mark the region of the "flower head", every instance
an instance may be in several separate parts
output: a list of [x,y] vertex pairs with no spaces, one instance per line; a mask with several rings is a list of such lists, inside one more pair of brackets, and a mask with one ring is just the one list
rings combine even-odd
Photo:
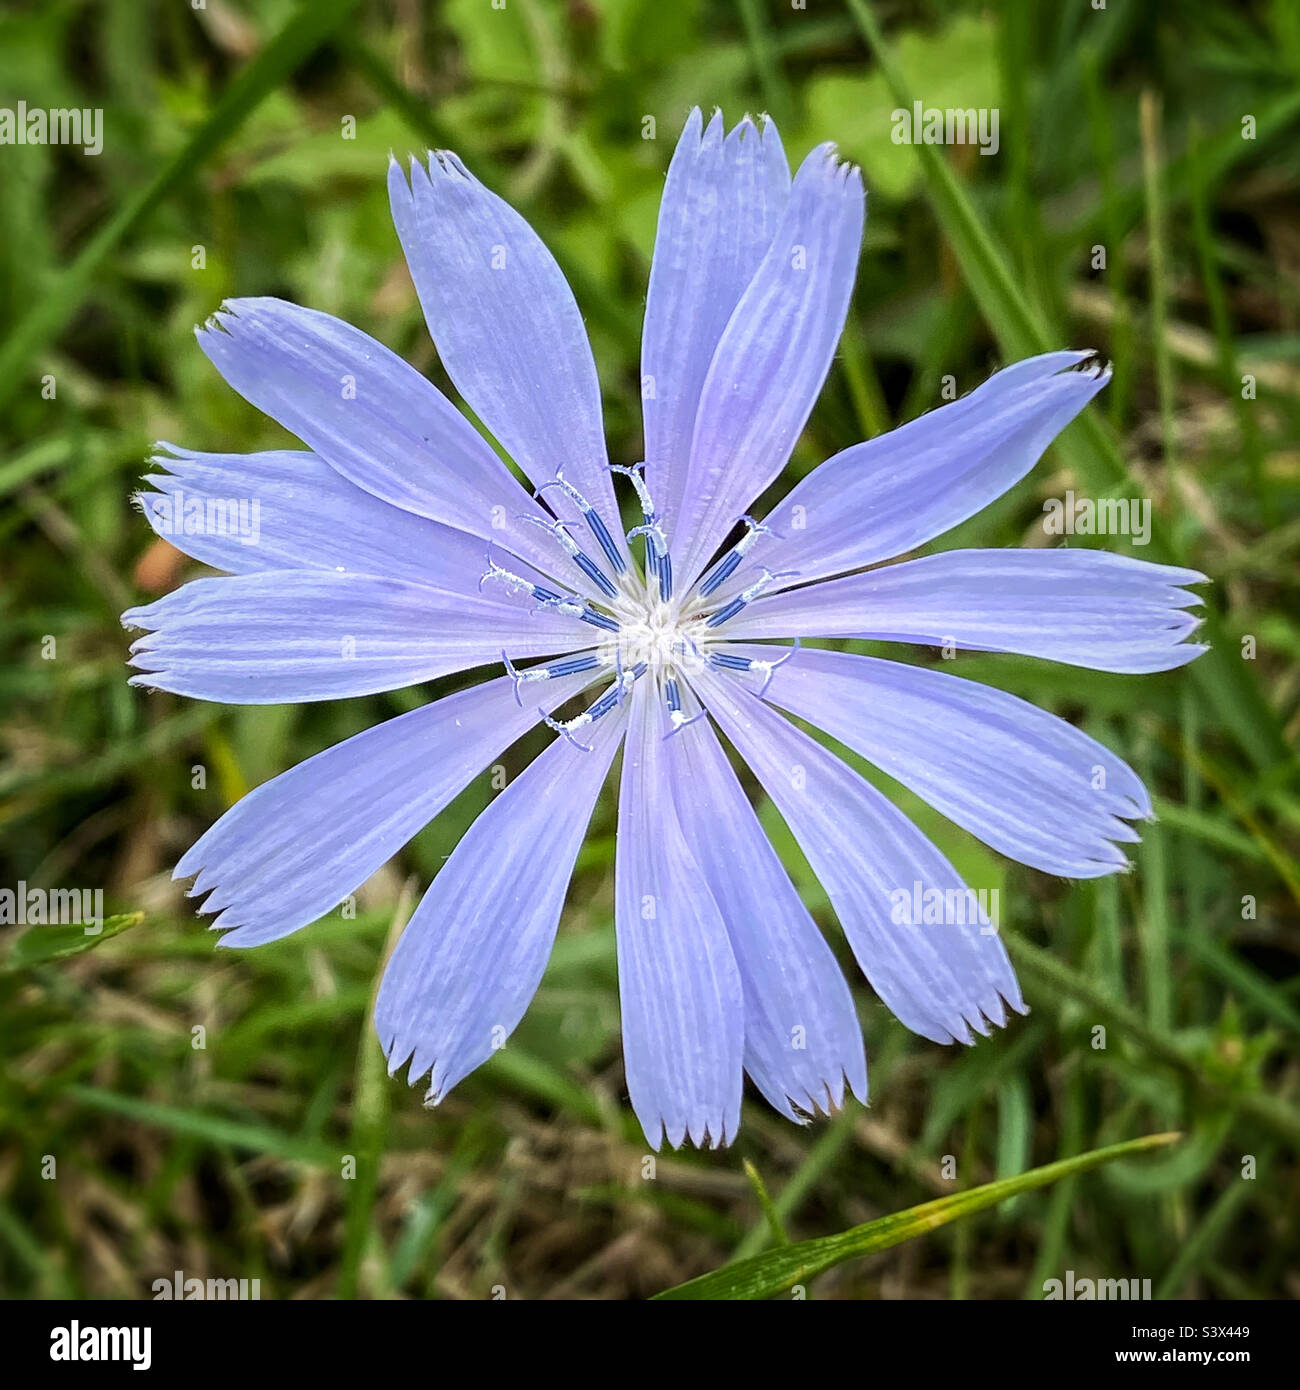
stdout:
[[[830,949],[770,844],[718,736],[725,736],[778,809],[826,890],[857,961],[880,997],[908,1027],[939,1042],[970,1041],[1025,1005],[992,923],[947,860],[891,802],[786,714],[824,730],[1002,854],[1051,873],[1084,878],[1115,872],[1151,803],[1133,770],[1090,737],[1016,697],[931,669],[799,645],[802,638],[861,638],[1018,653],[1114,672],[1160,671],[1192,659],[1196,573],[1091,550],[949,551],[881,566],[950,530],[1015,484],[1109,378],[1088,352],[1052,352],[1005,368],[968,396],[823,462],[761,521],[748,512],[784,468],[824,380],[847,313],[865,215],[860,174],[823,145],[791,177],[774,125],[744,120],[730,130],[693,112],[667,172],[642,340],[645,460],[609,464],[594,364],[579,311],[558,266],[528,225],[446,151],[389,174],[393,216],[440,359],[457,390],[533,486],[531,496],[467,419],[429,381],[374,340],[332,317],[272,299],[230,301],[197,336],[230,385],[304,441],[306,451],[214,456],[169,447],[140,502],[154,526],[230,577],[199,579],[123,619],[146,633],[133,644],[134,682],[218,702],[277,703],[370,694],[494,664],[505,673],[376,726],[270,780],[229,810],[177,864],[228,943],[247,947],[286,936],[338,905],[521,735],[542,721],[558,736],[480,815],[436,877],[397,945],[380,988],[375,1021],[392,1069],[430,1077],[433,1102],[492,1054],[527,1009],[550,953],[574,864],[601,787],[622,747],[615,879],[618,962],[628,1094],[651,1143],[725,1144],[737,1131],[744,1072],[779,1111],[796,1120],[867,1094],[865,1051],[849,991]],[[257,544],[221,526],[175,524],[233,497],[257,501]]]

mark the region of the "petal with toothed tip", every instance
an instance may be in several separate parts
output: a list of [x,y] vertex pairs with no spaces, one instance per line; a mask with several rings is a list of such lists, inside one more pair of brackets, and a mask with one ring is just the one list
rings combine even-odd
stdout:
[[[602,517],[616,526],[618,513],[607,465],[599,384],[583,319],[569,287],[553,256],[523,217],[475,178],[453,152],[430,152],[427,165],[413,160],[409,177],[395,160],[389,164],[389,190],[392,215],[438,355],[457,389],[495,439],[538,488],[562,472]],[[568,519],[578,519],[575,509],[560,496],[547,495]]]
[[695,419],[708,370],[722,333],[769,247],[789,196],[790,173],[775,125],[765,117],[756,124],[746,117],[726,135],[720,111],[705,125],[697,107],[690,114],[670,162],[660,207],[643,324],[642,363],[646,473],[660,517],[671,540],[686,483]]
[[[485,542],[477,537],[390,504],[352,483],[317,455],[299,451],[271,451],[246,455],[197,452],[160,444],[169,453],[156,455],[150,462],[169,471],[150,474],[144,479],[155,491],[138,494],[138,502],[154,530],[194,559],[233,574],[301,568],[387,577],[475,596],[486,559]],[[531,582],[546,583],[549,578],[498,546],[496,556]],[[241,507],[247,507],[254,534],[248,535],[238,524]],[[185,520],[197,505],[199,524],[190,527]]]
[[[696,687],[719,725],[759,780],[786,821],[830,899],[861,969],[883,1002],[910,1029],[937,1042],[971,1042],[971,1029],[983,1033],[1005,1022],[1004,1001],[1023,1013],[1024,1007],[1012,967],[992,922],[980,922],[970,891],[938,849],[888,799],[834,755],[742,687],[706,673]],[[952,922],[929,924],[896,920],[900,893],[911,904],[917,891],[955,909]]]
[[693,582],[736,521],[784,468],[822,387],[844,324],[856,272],[864,218],[864,196],[860,171],[837,160],[832,145],[822,145],[805,159],[794,179],[784,213],[764,258],[733,312],[715,350],[701,393],[692,439],[686,495],[671,543],[681,586]]
[[1206,649],[1188,640],[1201,621],[1187,610],[1202,600],[1181,586],[1207,582],[1198,571],[1141,561],[1106,550],[953,550],[760,598],[728,625],[728,638],[798,637],[855,638],[1018,653],[1096,670],[1132,673],[1161,671],[1184,665]]
[[303,441],[354,484],[393,505],[503,545],[543,569],[555,562],[555,549],[516,518],[538,508],[476,429],[430,381],[382,344],[351,325],[329,315],[272,298],[230,299],[196,335],[201,348],[235,391]]
[[498,794],[460,840],[407,925],[384,972],[375,1010],[375,1025],[392,1073],[408,1062],[410,1083],[430,1073],[429,1103],[438,1103],[457,1083],[499,1049],[520,1021],[540,982],[552,948],[572,872],[595,802],[623,733],[627,713],[621,709],[596,727],[588,753],[559,738]]
[[999,372],[970,394],[875,438],[843,450],[814,469],[763,519],[773,534],[756,540],[750,556],[751,566],[764,563],[798,573],[784,587],[876,564],[917,548],[982,510],[1027,474],[1055,438],[1110,380],[1109,368],[1081,366],[1092,356],[1086,352],[1055,352],[1026,360]]
[[620,791],[615,874],[615,916],[626,1079],[631,1102],[651,1146],[658,1149],[664,1137],[676,1148],[688,1138],[696,1145],[717,1147],[731,1142],[739,1125],[744,1046],[744,999],[739,970],[721,914],[679,824],[670,786],[664,739],[669,727],[659,702],[646,681],[633,688]]
[[[1053,714],[1008,693],[940,671],[858,655],[806,649],[773,673],[765,697],[773,704],[823,730],[917,794],[949,818],[1001,853],[1046,872],[1073,878],[1094,878],[1129,867],[1121,845],[1140,838],[1129,822],[1152,815],[1150,798],[1134,770],[1100,743]],[[753,658],[770,653],[770,648],[744,646],[735,651]]]
[[[510,678],[503,677],[445,697],[374,726],[278,775],[239,800],[188,850],[175,869],[174,878],[195,877],[189,896],[207,896],[200,911],[219,914],[212,927],[226,932],[222,945],[248,947],[282,938],[330,911],[378,870],[497,757],[538,722],[536,710],[516,703]],[[586,673],[544,683],[538,697],[548,712],[581,692],[593,677]]]
[[691,849],[721,912],[741,976],[744,1001],[744,1067],[769,1103],[792,1120],[841,1107],[846,1083],[861,1102],[867,1101],[867,1070],[862,1033],[847,984],[830,949],[786,873],[707,720],[684,726],[667,744],[667,757],[676,807]]
[[123,625],[148,630],[132,644],[133,684],[224,703],[245,704],[294,703],[348,697],[397,689],[500,660],[502,650],[512,657],[540,656],[592,647],[594,629],[566,614],[442,591],[393,579],[293,569],[195,580],[152,604],[122,614]]

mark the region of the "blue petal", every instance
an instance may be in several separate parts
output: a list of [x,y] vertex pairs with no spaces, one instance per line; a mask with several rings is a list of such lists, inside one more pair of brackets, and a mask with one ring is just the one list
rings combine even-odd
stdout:
[[776,534],[756,541],[745,573],[752,579],[760,563],[797,573],[799,583],[859,568],[912,551],[980,511],[1026,475],[1055,437],[1109,381],[1110,370],[1069,370],[1091,356],[1085,352],[1056,352],[1033,358],[1001,371],[969,395],[869,441],[849,447],[820,465],[794,488],[765,520]]
[[830,949],[783,868],[707,720],[685,727],[667,743],[672,782],[684,832],[725,922],[742,980],[745,1015],[744,1067],[771,1105],[792,1120],[821,1111],[828,1114],[843,1104],[845,1079],[860,1101],[867,1100],[867,1073],[862,1034],[849,989]]
[[[539,237],[518,213],[474,178],[454,153],[431,151],[428,166],[413,161],[410,184],[396,160],[389,165],[389,193],[393,218],[439,356],[458,391],[509,455],[539,488],[561,471],[611,525],[621,545],[603,430],[599,384],[584,322],[561,270]],[[575,515],[557,491],[547,500]]]
[[865,211],[860,171],[837,161],[832,145],[815,148],[797,172],[785,212],[760,267],[736,307],[716,349],[702,392],[693,437],[686,495],[672,541],[676,567],[684,587],[695,578],[746,507],[774,480],[786,463],[820,391],[842,330],[854,281]]
[[1197,571],[1142,561],[1102,550],[952,550],[759,599],[726,625],[727,637],[848,637],[1020,653],[1098,670],[1137,673],[1165,670],[1186,664],[1206,649],[1187,640],[1201,621],[1186,610],[1202,600],[1179,586],[1207,582]]
[[[200,453],[163,444],[170,454],[156,455],[151,462],[170,471],[145,478],[157,491],[139,494],[137,500],[154,530],[188,555],[214,567],[235,574],[300,568],[383,576],[432,586],[450,592],[476,595],[486,565],[484,540],[383,501],[357,486],[313,453],[273,451],[247,455]],[[493,558],[536,584],[547,578],[501,548],[494,548]],[[241,534],[237,525],[222,525],[222,519],[244,515],[254,523]],[[196,506],[198,521],[187,530],[188,518]]]
[[516,518],[538,509],[481,435],[430,381],[376,340],[334,317],[271,298],[229,300],[197,335],[200,346],[232,388],[299,438],[357,486],[391,504],[503,545],[542,567],[555,563],[555,548],[540,532]]
[[757,127],[746,117],[724,138],[721,112],[716,113],[705,130],[698,107],[691,112],[670,164],[661,202],[643,326],[642,385],[647,483],[671,541],[687,476],[695,418],[708,369],[727,322],[767,251],[789,196],[790,174],[775,125],[766,119]]
[[[706,705],[781,812],[829,897],[862,970],[884,1003],[908,1028],[938,1042],[971,1041],[970,1028],[987,1033],[985,1019],[1001,1027],[1006,1018],[1002,1000],[1023,1012],[1023,1004],[1011,965],[995,930],[979,921],[969,891],[945,858],[897,808],[848,766],[733,680],[706,675],[695,681]],[[898,915],[899,894],[909,903],[932,893],[960,908],[946,925],[915,925]]]
[[[935,670],[861,656],[806,649],[775,670],[765,698],[794,715],[816,725],[925,799],[943,814],[1007,856],[1044,871],[1072,878],[1097,877],[1128,866],[1120,844],[1138,839],[1128,821],[1151,816],[1151,802],[1139,778],[1126,763],[1080,730],[1016,696]],[[737,646],[736,653],[754,658],[771,657],[770,649]]]
[[384,722],[318,754],[260,786],[233,806],[193,845],[175,868],[176,879],[197,875],[189,896],[208,895],[200,911],[220,914],[212,926],[228,931],[221,944],[250,947],[283,937],[330,911],[363,883],[443,809],[481,771],[537,722],[537,704],[548,712],[581,691],[591,674],[549,680],[539,687],[539,699],[518,705],[510,678],[500,678],[441,699]]
[[634,686],[620,791],[615,884],[618,960],[626,1077],[631,1103],[651,1146],[658,1149],[664,1135],[675,1148],[687,1137],[698,1146],[728,1144],[738,1129],[742,1084],[745,1017],[741,979],[722,917],[679,824],[663,739],[667,728],[658,699],[648,680]]
[[195,580],[154,603],[122,614],[123,626],[149,630],[131,646],[132,663],[141,671],[130,683],[223,703],[252,704],[292,703],[354,696],[396,689],[499,660],[503,650],[513,658],[567,652],[591,645],[594,628],[552,609],[540,610],[445,592],[392,579],[292,569]]
[[574,864],[596,800],[624,730],[626,712],[618,709],[593,726],[589,752],[558,738],[480,814],[440,871],[405,930],[384,973],[375,1011],[376,1027],[392,1073],[408,1061],[410,1084],[432,1071],[428,1102],[436,1104],[462,1079],[499,1049],[520,1021],[541,980],[552,946]]

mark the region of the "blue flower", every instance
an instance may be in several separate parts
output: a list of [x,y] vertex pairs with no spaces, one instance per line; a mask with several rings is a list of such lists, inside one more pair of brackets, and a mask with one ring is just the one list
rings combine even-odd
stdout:
[[[1118,673],[1164,670],[1192,659],[1196,573],[1091,550],[950,551],[879,567],[946,532],[1013,486],[1109,378],[1087,352],[1053,352],[1010,366],[966,397],[823,462],[761,522],[745,514],[783,470],[825,378],[848,310],[865,212],[860,173],[819,146],[791,178],[775,126],[746,119],[729,132],[692,112],[667,174],[645,313],[642,372],[646,461],[619,468],[608,463],[596,372],[580,312],[556,263],[524,220],[445,151],[389,175],[393,216],[441,362],[460,394],[537,491],[530,497],[479,432],[432,383],[373,339],[329,316],[269,298],[230,301],[197,336],[226,382],[304,442],[308,450],[217,456],[168,447],[141,505],[157,529],[229,577],[199,579],[123,619],[138,629],[132,682],[223,703],[281,703],[367,695],[499,663],[506,673],[385,722],[270,780],[228,811],[178,863],[229,945],[250,946],[284,937],[337,906],[539,720],[560,736],[483,811],[434,880],[386,967],[375,1020],[391,1069],[430,1079],[434,1103],[489,1056],[518,1024],[544,972],[580,844],[616,752],[622,746],[615,881],[618,966],[628,1095],[651,1144],[726,1144],[737,1132],[744,1072],[777,1110],[796,1121],[867,1093],[863,1040],[847,983],[762,829],[718,736],[725,736],[780,812],[825,889],[860,966],[882,1001],[911,1029],[938,1042],[967,1041],[1025,1007],[1001,940],[945,857],[879,791],[784,715],[821,728],[1002,854],[1052,874],[1085,878],[1118,871],[1151,802],[1133,770],[1090,737],[1014,696],[931,669],[798,645],[801,638],[862,638],[1024,654]],[[625,478],[635,525],[623,532],[614,475]]]

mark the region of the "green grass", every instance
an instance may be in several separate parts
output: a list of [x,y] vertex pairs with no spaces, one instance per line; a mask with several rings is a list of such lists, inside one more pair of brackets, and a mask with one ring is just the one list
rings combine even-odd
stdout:
[[[1300,792],[1294,748],[1300,721],[1300,269],[1300,29],[1283,0],[1190,7],[932,3],[707,5],[701,0],[513,0],[504,11],[470,0],[405,9],[347,0],[224,6],[60,0],[7,7],[0,19],[0,104],[102,107],[104,153],[0,146],[0,885],[103,887],[112,921],[100,938],[0,931],[0,1292],[141,1297],[161,1275],[259,1277],[266,1297],[646,1297],[697,1278],[763,1295],[815,1274],[811,1297],[1038,1297],[1053,1276],[1150,1277],[1160,1297],[1293,1297],[1300,1125]],[[183,849],[247,788],[431,692],[282,710],[218,708],[127,689],[119,611],[197,572],[158,544],[128,501],[154,440],[249,451],[284,443],[284,434],[221,384],[191,334],[226,295],[276,294],[349,318],[444,383],[387,215],[386,157],[447,144],[528,216],[555,251],[585,311],[602,378],[612,458],[640,458],[637,346],[659,191],[687,105],[774,112],[792,158],[828,138],[862,164],[870,192],[867,236],[848,331],[791,471],[936,405],[943,375],[968,391],[998,364],[1048,347],[1093,346],[1116,362],[1115,382],[1012,494],[938,544],[1042,545],[1041,501],[1065,492],[1152,498],[1156,525],[1143,557],[1193,565],[1209,575],[1210,653],[1184,672],[1126,678],[971,652],[958,668],[1059,712],[1117,749],[1148,778],[1160,813],[1122,879],[1070,885],[1004,862],[908,801],[955,864],[1001,883],[1009,941],[1032,1013],[972,1049],[942,1050],[902,1030],[851,972],[868,1042],[873,1105],[797,1130],[752,1100],[732,1150],[660,1154],[651,1177],[622,1086],[612,922],[613,804],[601,800],[542,992],[509,1046],[432,1111],[384,1068],[368,1019],[377,973],[395,930],[491,791],[481,778],[364,891],[355,921],[337,915],[251,954],[219,950],[168,876]],[[1001,153],[891,144],[889,110],[912,101],[1000,107]],[[1094,1167],[1098,1151],[1169,1131],[1182,1142]],[[826,899],[793,853],[790,871],[840,950]],[[541,745],[532,737],[506,757],[512,773]]]

